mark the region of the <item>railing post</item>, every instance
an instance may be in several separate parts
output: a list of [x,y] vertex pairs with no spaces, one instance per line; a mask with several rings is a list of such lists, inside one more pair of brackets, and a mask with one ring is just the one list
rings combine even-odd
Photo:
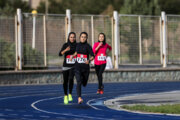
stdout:
[[16,65],[15,69],[17,72],[18,68],[18,44],[17,31],[17,15],[15,15],[15,48],[16,52],[15,50],[16,58],[15,56]]
[[141,27],[141,16],[138,16],[139,28],[139,62],[141,66],[142,64],[142,40]]
[[17,26],[17,58],[18,62],[16,63],[18,63],[17,70],[22,70],[22,66],[23,56],[23,47],[22,32],[22,16],[21,9],[17,9],[17,24],[16,22]]
[[161,12],[162,22],[162,43],[163,41],[162,46],[163,44],[162,48],[163,46],[163,51],[161,52],[163,52],[162,56],[163,60],[163,66],[164,68],[167,67],[167,44],[166,31],[166,16],[165,12]]
[[44,65],[46,68],[47,64],[47,48],[46,41],[47,43],[46,36],[46,15],[44,15],[43,18],[43,28],[44,32],[43,30],[44,34]]
[[66,12],[66,41],[68,37],[68,35],[71,31],[71,10],[67,9]]
[[35,49],[36,37],[36,20],[37,12],[38,11],[34,10],[32,12],[33,21],[33,25],[32,38],[32,48]]
[[92,47],[94,44],[94,18],[95,17],[91,16],[91,26],[92,38]]
[[[112,31],[112,42],[111,40],[112,44],[112,48],[115,48],[114,47],[114,18],[112,16],[111,21],[112,29],[111,27]],[[114,50],[115,49],[112,49],[112,57],[111,55],[112,59],[112,63],[114,67],[115,66],[114,55],[115,57]]]
[[163,59],[162,57],[163,55],[162,49],[163,50],[162,42],[163,44],[162,39],[162,18],[160,16],[160,24],[159,22],[160,26],[160,63],[163,64]]
[[120,47],[119,40],[119,16],[117,11],[115,11],[114,10],[113,15],[115,21],[114,28],[114,38],[115,42],[114,40],[115,46],[114,47],[115,51],[115,55],[114,59],[115,63],[115,69],[118,69],[118,63],[119,63],[118,61],[119,57],[118,56],[119,52],[118,54],[119,50],[119,45]]

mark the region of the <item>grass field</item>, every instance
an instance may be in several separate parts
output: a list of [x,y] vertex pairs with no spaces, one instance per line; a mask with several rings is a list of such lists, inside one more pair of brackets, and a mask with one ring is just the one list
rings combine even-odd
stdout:
[[147,112],[159,113],[174,114],[180,114],[180,104],[174,104],[172,105],[168,104],[166,105],[162,104],[164,105],[154,106],[140,105],[135,105],[131,106],[125,105],[121,107],[128,110],[136,111]]

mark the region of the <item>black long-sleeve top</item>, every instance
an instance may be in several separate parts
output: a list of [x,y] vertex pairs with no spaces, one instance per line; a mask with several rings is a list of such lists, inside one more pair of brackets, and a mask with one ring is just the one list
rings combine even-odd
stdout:
[[[59,56],[62,56],[61,52],[65,50],[69,45],[70,47],[70,51],[65,52],[64,57],[63,67],[73,67],[75,64],[75,62],[73,63],[68,60],[70,59],[70,56],[68,55],[73,55],[75,53],[76,49],[76,43],[72,43],[68,42],[64,44],[61,49],[59,53]],[[69,61],[70,63],[67,62]]]
[[75,66],[76,69],[89,69],[90,68],[88,63],[87,65],[85,62],[87,60],[89,60],[89,55],[94,56],[94,54],[92,50],[92,48],[87,42],[83,43],[79,42],[81,43],[77,43],[76,49],[77,55]]

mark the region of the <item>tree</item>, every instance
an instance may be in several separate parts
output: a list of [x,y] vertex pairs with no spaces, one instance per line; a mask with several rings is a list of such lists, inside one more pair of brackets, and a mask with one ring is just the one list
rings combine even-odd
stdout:
[[[100,14],[107,8],[110,3],[111,5],[111,1],[107,0],[49,0],[49,13],[55,13],[64,14],[66,9],[71,9],[72,14]],[[45,11],[45,3],[42,1],[40,4],[40,6],[38,6],[37,10],[40,12],[44,13]]]
[[125,0],[124,3],[123,7],[121,8],[120,13],[125,14],[133,14],[148,15],[160,15],[160,7],[158,3],[158,0],[132,0],[134,1],[130,0]]
[[16,9],[19,8],[24,12],[30,12],[31,10],[28,4],[26,3],[28,2],[24,2],[21,0],[1,0],[0,3],[0,14],[3,15],[8,15],[6,16],[10,15],[14,15],[16,13]]
[[180,0],[159,0],[159,2],[158,2],[160,6],[162,12],[163,11],[164,11],[168,14],[180,14],[180,6],[179,8],[180,4]]

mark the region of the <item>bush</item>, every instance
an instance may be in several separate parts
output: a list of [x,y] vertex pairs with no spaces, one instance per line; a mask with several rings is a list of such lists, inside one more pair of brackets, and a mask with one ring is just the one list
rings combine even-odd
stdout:
[[[0,39],[0,66],[15,66],[16,61],[15,58],[15,43],[10,42],[6,42],[5,40]],[[32,49],[30,45],[26,44],[24,44],[23,47],[23,55],[24,65],[40,65],[44,64],[44,63],[43,56],[44,58],[43,54],[35,49]]]

